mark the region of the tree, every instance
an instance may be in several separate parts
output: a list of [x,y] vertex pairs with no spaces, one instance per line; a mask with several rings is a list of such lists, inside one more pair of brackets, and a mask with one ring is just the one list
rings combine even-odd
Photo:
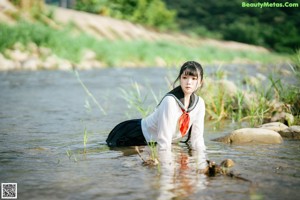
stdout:
[[[223,1],[215,0],[205,1],[207,0],[188,0],[184,1],[178,0],[164,0],[166,3],[168,8],[176,10],[178,19],[179,26],[184,30],[194,30],[200,27],[212,33],[216,33],[226,40],[231,40],[253,44],[262,45],[280,52],[291,52],[300,47],[300,15],[299,8],[292,7],[248,8],[242,7],[242,1],[238,0]],[[275,3],[286,3],[281,0],[274,0]],[[300,7],[300,0],[291,0],[297,3]],[[252,0],[251,3],[262,2],[259,0]]]
[[121,19],[123,19],[149,26],[153,27],[162,28],[170,28],[175,27],[175,20],[176,12],[166,8],[165,3],[161,0],[78,0],[75,7],[77,10],[81,10],[94,13],[105,15]]

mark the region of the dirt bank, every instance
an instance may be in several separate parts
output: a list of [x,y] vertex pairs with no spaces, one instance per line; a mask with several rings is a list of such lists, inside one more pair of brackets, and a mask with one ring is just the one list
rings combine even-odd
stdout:
[[[250,50],[262,52],[266,52],[267,49],[257,46],[251,45],[230,41],[223,41],[205,38],[191,38],[186,35],[177,33],[173,33],[159,32],[127,21],[115,19],[107,17],[74,10],[56,7],[45,6],[45,12],[53,9],[53,19],[45,17],[44,20],[51,26],[59,28],[68,23],[74,24],[78,30],[92,35],[100,39],[104,39],[115,40],[119,39],[124,40],[137,40],[139,39],[151,41],[155,41],[159,40],[176,42],[183,45],[194,46],[208,45],[231,50]],[[0,0],[0,21],[6,23],[14,23],[13,13],[19,11],[7,0]]]

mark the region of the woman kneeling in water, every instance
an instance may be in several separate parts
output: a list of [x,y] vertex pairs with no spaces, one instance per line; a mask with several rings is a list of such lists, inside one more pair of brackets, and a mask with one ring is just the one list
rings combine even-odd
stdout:
[[142,119],[136,119],[125,121],[117,125],[110,133],[106,141],[109,147],[128,146],[133,146],[146,145],[151,142],[156,142],[159,151],[164,150],[171,151],[172,142],[180,140],[185,136],[187,136],[190,143],[190,146],[193,150],[202,151],[206,149],[203,136],[204,128],[205,105],[203,99],[194,93],[201,87],[203,80],[203,69],[201,65],[194,61],[188,61],[182,65],[179,74],[174,83],[175,84],[179,79],[180,85],[176,87],[165,95],[153,113]]

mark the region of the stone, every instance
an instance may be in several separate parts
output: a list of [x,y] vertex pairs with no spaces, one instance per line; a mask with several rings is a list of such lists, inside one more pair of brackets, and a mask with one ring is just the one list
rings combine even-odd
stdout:
[[283,140],[280,134],[272,130],[265,129],[261,128],[243,128],[234,131],[227,135],[226,136],[214,139],[214,141],[235,144],[245,144],[249,143],[254,144],[277,144],[282,143]]
[[161,57],[157,56],[155,59],[155,62],[156,66],[160,67],[165,66],[167,66],[167,62]]
[[49,56],[48,56],[43,63],[43,64],[42,68],[47,70],[56,69],[58,68],[58,62],[59,58],[57,56],[53,55]]
[[275,131],[277,132],[282,131],[290,127],[288,127],[288,126],[280,122],[270,122],[272,123],[267,123],[260,126],[257,128],[262,128]]
[[15,50],[9,50],[7,53],[8,57],[13,60],[16,61],[20,62],[24,62],[29,58],[29,54],[27,52],[23,52],[17,49]]
[[233,160],[231,159],[226,159],[224,160],[220,163],[221,168],[222,167],[229,168],[234,166],[235,164]]
[[289,125],[294,123],[294,116],[291,114],[284,112],[279,112],[281,113],[276,113],[271,119],[270,121],[273,122],[279,122],[277,121],[283,122],[287,124],[289,124]]
[[85,50],[83,53],[82,60],[86,61],[95,60],[97,55],[96,54],[94,51],[90,50]]
[[27,45],[27,48],[31,54],[38,55],[39,53],[39,49],[37,45],[35,43],[31,42]]
[[41,57],[46,57],[51,56],[52,52],[51,49],[43,47],[39,47],[39,52]]
[[282,137],[292,139],[300,139],[300,126],[292,126],[288,128],[283,130],[279,131],[279,133]]
[[27,70],[36,70],[40,68],[41,64],[40,60],[35,58],[31,58],[27,60],[22,63],[22,69]]
[[59,59],[58,65],[58,69],[61,70],[68,71],[73,69],[72,64],[67,60],[65,60],[61,59],[60,61]]
[[268,78],[266,76],[260,73],[257,73],[256,76],[260,81],[264,81]]
[[233,97],[234,96],[236,96],[238,90],[236,84],[235,86],[234,82],[224,79],[220,80],[216,80],[214,84],[218,85],[216,86],[218,87],[224,91],[224,93],[229,95]]
[[15,63],[13,61],[6,59],[0,52],[0,71],[4,71],[11,70],[15,69]]

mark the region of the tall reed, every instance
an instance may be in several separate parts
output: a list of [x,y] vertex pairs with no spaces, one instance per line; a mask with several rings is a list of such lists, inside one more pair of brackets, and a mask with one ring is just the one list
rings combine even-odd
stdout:
[[[126,100],[127,104],[130,109],[135,109],[140,114],[142,118],[147,116],[153,111],[154,107],[152,103],[149,104],[149,103],[147,101],[149,97],[148,95],[149,93],[143,96],[141,92],[139,84],[135,81],[133,81],[131,85],[132,86],[131,89],[128,89],[120,88],[120,90],[122,94],[123,99]],[[158,98],[157,96],[151,88],[149,89],[150,91],[152,96],[156,103],[157,105],[158,103]],[[147,103],[148,103],[148,105],[146,105]]]
[[81,79],[77,70],[74,70],[75,75],[77,79],[83,88],[86,93],[93,101],[98,108],[99,108],[100,112],[102,112],[102,114],[107,115],[106,111],[103,108],[99,103],[94,96],[85,85]]
[[84,155],[86,152],[86,147],[88,140],[88,132],[86,128],[84,130],[83,140],[84,148]]

